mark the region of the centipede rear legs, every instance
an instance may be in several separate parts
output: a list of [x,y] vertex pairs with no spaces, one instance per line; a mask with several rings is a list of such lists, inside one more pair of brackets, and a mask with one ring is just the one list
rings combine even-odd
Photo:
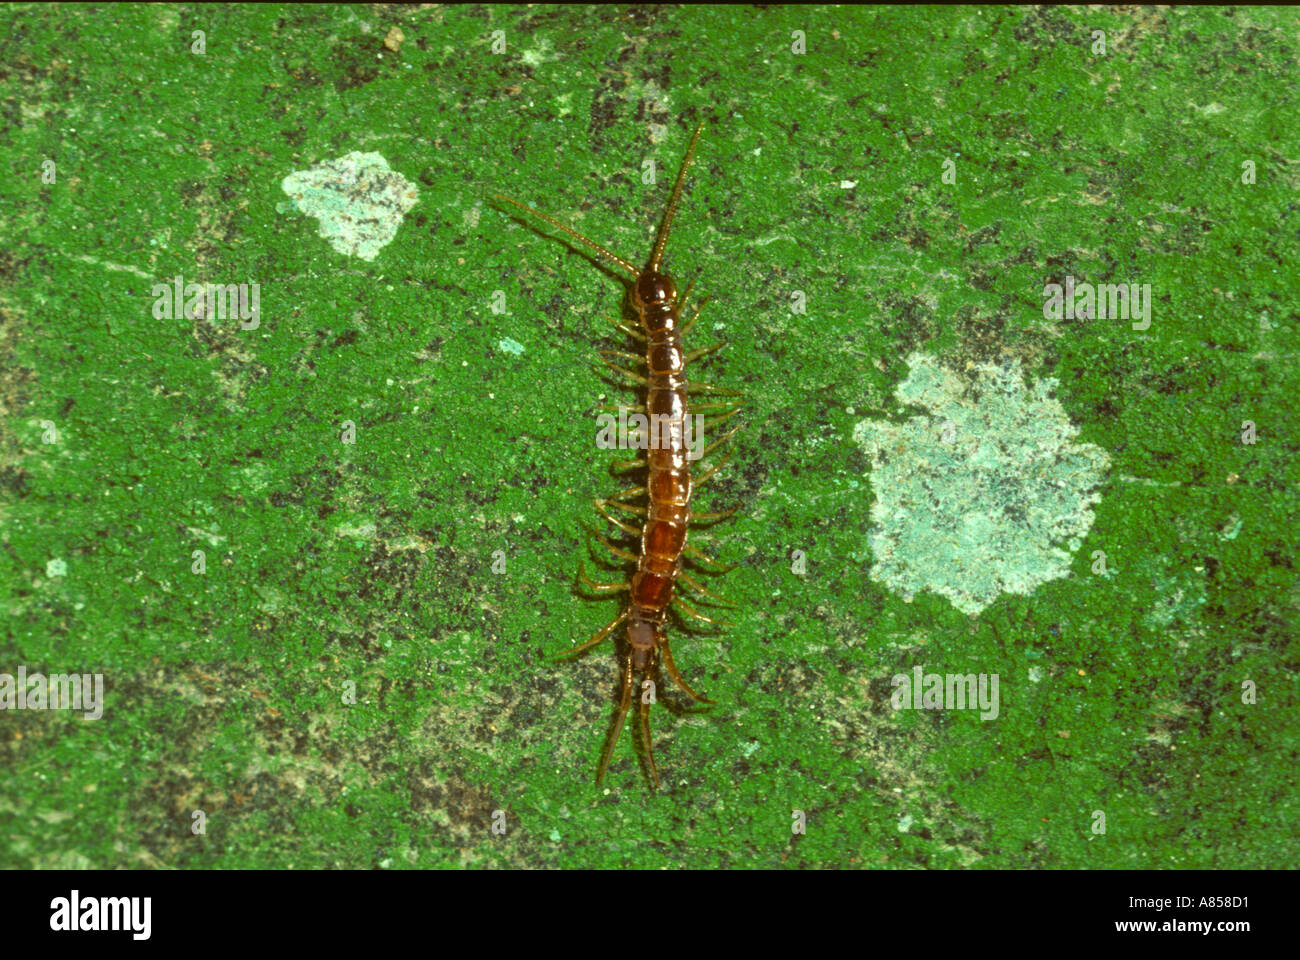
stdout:
[[[649,773],[654,789],[658,790],[660,783],[654,758],[653,744],[649,720],[649,708],[654,699],[653,690],[657,689],[654,678],[658,657],[657,653],[652,653],[649,664],[643,675],[643,684],[639,698],[639,717],[640,735],[645,755],[647,772]],[[644,690],[644,684],[647,679],[651,684],[651,691]]]
[[[596,782],[598,786],[602,781],[622,731],[630,705],[634,681],[632,656],[629,651],[624,658],[624,666],[619,704],[603,748],[597,771]],[[654,786],[658,788],[658,778],[652,767]],[[625,610],[623,617],[627,615]]]

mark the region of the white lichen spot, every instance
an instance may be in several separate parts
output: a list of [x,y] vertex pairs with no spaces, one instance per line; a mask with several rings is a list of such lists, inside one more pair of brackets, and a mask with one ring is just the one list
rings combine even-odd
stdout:
[[55,558],[48,561],[46,565],[46,574],[47,578],[66,577],[68,569],[66,561],[60,558]]
[[521,59],[524,64],[531,67],[538,67],[551,60],[558,59],[553,52],[551,41],[543,39],[538,42],[537,46],[526,50],[521,55]]
[[1159,600],[1143,619],[1143,624],[1153,630],[1165,630],[1176,624],[1190,625],[1196,622],[1201,607],[1207,603],[1203,578],[1192,572],[1174,571],[1168,576],[1157,574],[1153,580]]
[[869,540],[874,559],[870,577],[897,591],[910,603],[917,591],[928,590],[944,596],[966,614],[977,614],[1003,593],[1029,595],[1042,583],[1068,575],[1071,552],[1092,527],[1098,486],[1109,466],[1109,455],[1097,445],[1072,443],[1078,431],[1052,393],[1058,381],[1047,378],[1026,386],[1018,359],[1004,366],[975,365],[972,380],[965,380],[926,355],[915,353],[908,358],[910,373],[894,392],[898,402],[929,411],[901,423],[866,420],[858,424],[853,435],[872,460],[871,482],[876,494]]
[[282,188],[292,199],[292,209],[320,220],[319,233],[337,252],[370,261],[392,240],[405,214],[418,200],[418,188],[399,173],[390,169],[384,157],[377,153],[352,152],[339,159],[323,163],[304,171],[296,171],[283,179]]
[[375,538],[377,533],[377,524],[371,520],[356,520],[339,524],[335,528],[336,535],[360,540],[370,540]]

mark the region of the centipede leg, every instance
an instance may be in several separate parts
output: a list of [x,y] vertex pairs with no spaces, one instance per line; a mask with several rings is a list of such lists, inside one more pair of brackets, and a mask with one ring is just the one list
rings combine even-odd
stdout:
[[[743,429],[746,424],[742,423],[737,425],[704,448],[694,459],[701,460],[707,457],[716,449]],[[713,418],[711,426],[716,428],[734,416],[741,412],[740,408],[736,408],[728,412]]]
[[647,378],[636,373],[619,367],[603,357],[601,357],[601,362],[610,370],[628,377],[633,380],[645,386],[649,386],[650,382]]
[[693,483],[695,490],[700,488],[734,457],[734,451],[729,451],[722,459],[702,473],[699,478],[695,479]]
[[635,487],[626,489],[610,496],[611,497],[604,498],[605,502],[612,502],[620,500],[626,496],[634,496],[641,495],[646,493],[646,487],[642,485]]
[[693,544],[688,543],[683,546],[683,553],[696,561],[720,568],[712,572],[725,573],[735,569],[739,565],[735,564],[726,564],[713,558],[706,554]]
[[729,345],[729,341],[721,341],[708,347],[696,349],[684,355],[684,362],[688,363],[710,354]]
[[603,349],[596,352],[603,357],[610,356],[630,360],[641,363],[645,363],[645,357],[628,351]]
[[678,300],[677,305],[679,312],[684,310],[692,291],[696,281],[696,277],[692,277],[687,283],[687,286]]
[[595,646],[608,637],[629,615],[628,609],[624,609],[615,619],[595,634],[592,638],[575,648],[557,655],[555,659],[563,659],[578,655]]
[[689,320],[682,329],[681,335],[684,339],[693,328],[699,316],[705,305],[709,302],[710,298],[706,297],[695,309]]
[[[720,415],[712,417],[712,425],[715,427],[742,412],[743,407],[739,406],[732,406],[728,411]],[[693,412],[699,408],[693,408]]]
[[[605,518],[625,532],[635,535],[639,535],[642,532],[637,528],[620,520],[609,513],[606,507],[606,502],[601,500],[594,500],[593,503],[600,514]],[[606,545],[613,549],[612,545],[606,543]],[[634,556],[628,555],[632,559],[636,559]]]
[[711,705],[717,702],[699,694],[688,685],[677,669],[673,660],[667,639],[660,642],[660,650],[662,651],[663,665],[666,671],[675,683],[685,691],[692,700]]
[[[607,538],[597,531],[591,531],[614,556],[624,559],[634,561],[638,560],[638,557],[630,552],[611,543]],[[634,531],[639,533],[641,531]]]
[[693,513],[691,516],[691,523],[713,523],[731,516],[739,511],[742,507],[738,506],[730,510],[717,512],[707,512]]
[[604,776],[613,751],[623,727],[630,704],[633,685],[632,660],[629,653],[626,659],[626,663],[623,674],[620,702],[614,724],[603,748],[596,776],[596,785],[600,784]]
[[648,465],[645,457],[631,460],[622,460],[612,461],[610,465],[611,472],[634,469],[644,468]]
[[690,381],[687,385],[688,391],[703,391],[738,396],[742,396],[741,392],[698,381]]
[[613,412],[628,411],[626,412],[646,413],[646,408],[644,404],[636,405],[622,405],[602,404],[596,406],[594,409]]
[[605,318],[622,332],[630,336],[639,341],[644,342],[646,338],[645,334],[632,328],[621,322],[612,318]]
[[633,514],[644,515],[647,513],[647,507],[643,505],[635,505],[618,502],[612,502],[610,505],[626,511]]
[[678,596],[674,596],[671,603],[686,615],[694,619],[714,625],[728,627],[734,625],[730,623],[714,619],[701,614],[681,600]]
[[737,605],[709,589],[699,582],[685,573],[679,572],[677,579],[692,589],[703,595],[708,597],[717,603],[729,607],[736,607]]
[[586,574],[584,565],[580,562],[578,571],[580,580],[588,587],[598,593],[612,593],[630,589],[630,585],[626,582],[610,584],[593,582]]
[[730,430],[712,443],[705,447],[700,456],[700,459],[706,457],[720,446],[739,432],[744,428],[744,424],[740,424]]

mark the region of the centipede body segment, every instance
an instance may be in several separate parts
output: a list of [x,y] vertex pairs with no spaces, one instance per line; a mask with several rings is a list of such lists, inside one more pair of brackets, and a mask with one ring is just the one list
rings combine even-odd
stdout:
[[[682,587],[717,604],[726,602],[683,568],[686,557],[702,571],[715,572],[720,565],[687,541],[692,524],[715,521],[731,513],[693,513],[694,493],[718,471],[721,462],[694,478],[687,443],[687,417],[708,410],[715,425],[734,415],[742,405],[736,400],[719,399],[691,405],[690,393],[701,392],[724,398],[734,392],[687,379],[686,364],[725,345],[720,343],[686,354],[682,335],[690,330],[707,300],[698,304],[684,329],[679,322],[692,285],[679,297],[676,283],[662,270],[662,258],[704,123],[696,127],[674,185],[646,266],[640,269],[556,219],[508,197],[494,193],[495,198],[532,215],[576,239],[631,276],[630,302],[638,319],[640,331],[623,324],[614,324],[644,347],[644,357],[624,351],[602,351],[601,359],[611,370],[645,387],[645,405],[633,408],[658,425],[643,456],[629,463],[645,473],[645,483],[595,502],[597,510],[616,527],[640,539],[636,553],[618,547],[600,534],[596,535],[616,557],[636,563],[629,580],[618,583],[595,583],[580,566],[579,579],[596,594],[627,592],[629,599],[617,617],[584,643],[562,655],[571,657],[595,647],[625,625],[625,643],[621,652],[621,686],[618,707],[597,768],[596,783],[602,781],[636,692],[640,691],[638,715],[646,772],[653,788],[660,784],[648,722],[660,667],[695,702],[714,703],[690,688],[674,663],[667,630],[669,609],[676,609],[681,616],[711,624],[721,623],[691,607],[680,597]],[[644,363],[645,375],[618,366],[611,356]],[[737,426],[704,448],[706,456],[735,434]],[[623,518],[641,516],[640,527]]]

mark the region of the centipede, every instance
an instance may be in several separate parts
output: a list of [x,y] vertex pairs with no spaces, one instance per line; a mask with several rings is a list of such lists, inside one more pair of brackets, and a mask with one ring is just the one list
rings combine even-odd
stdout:
[[[503,194],[493,193],[492,198],[560,230],[628,277],[626,299],[638,327],[611,318],[615,327],[642,348],[638,354],[628,350],[598,350],[599,360],[609,372],[644,391],[644,404],[625,408],[644,415],[651,427],[643,455],[611,464],[612,471],[644,472],[644,483],[592,501],[599,515],[635,540],[635,552],[617,544],[595,529],[590,531],[617,560],[633,565],[629,577],[617,583],[592,581],[580,561],[577,580],[597,595],[628,593],[620,613],[586,641],[559,655],[558,659],[580,656],[613,636],[620,665],[620,689],[617,707],[596,768],[595,784],[602,783],[631,708],[634,691],[640,691],[638,714],[644,774],[653,791],[661,786],[650,727],[650,712],[661,669],[694,701],[708,709],[717,704],[688,685],[674,662],[668,631],[670,609],[685,621],[701,622],[717,628],[732,626],[697,609],[681,597],[685,589],[700,605],[735,607],[689,572],[714,575],[733,569],[687,541],[692,528],[710,525],[734,514],[739,508],[718,512],[694,511],[695,495],[731,458],[732,452],[694,476],[691,460],[703,460],[726,444],[744,425],[734,425],[700,451],[687,446],[687,418],[710,413],[715,427],[739,413],[746,403],[738,392],[686,377],[686,366],[728,345],[725,340],[687,353],[683,345],[709,299],[700,299],[684,326],[680,322],[692,294],[693,278],[679,297],[676,282],[663,268],[666,248],[704,125],[696,125],[662,215],[649,258],[642,269],[554,217]],[[619,365],[619,360],[641,365],[644,374]],[[694,394],[705,394],[706,402],[690,402]],[[615,635],[620,626],[625,627],[621,645]]]

